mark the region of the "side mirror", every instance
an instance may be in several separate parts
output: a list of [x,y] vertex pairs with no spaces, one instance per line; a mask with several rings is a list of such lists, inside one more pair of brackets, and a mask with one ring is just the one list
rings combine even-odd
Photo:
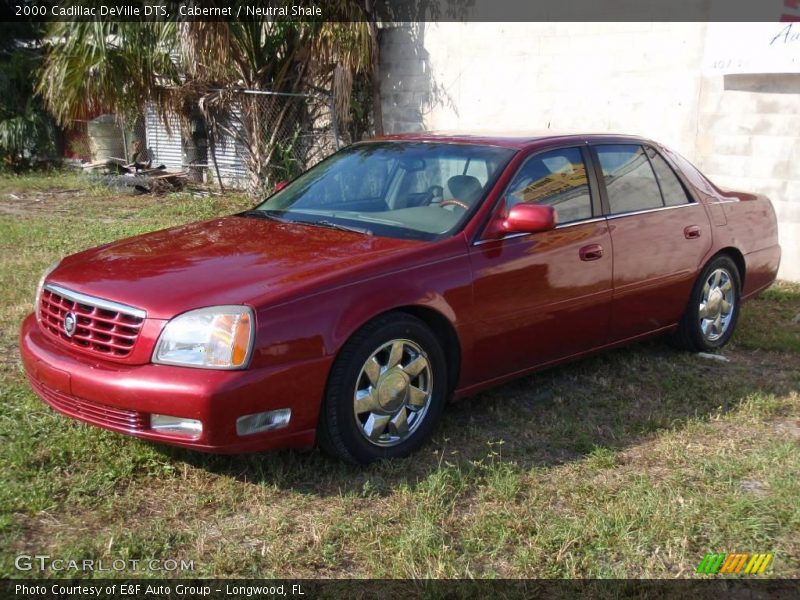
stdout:
[[491,237],[497,237],[511,233],[537,233],[552,230],[556,224],[556,213],[552,206],[537,204],[520,203],[512,207],[505,216],[501,215],[496,216],[489,228],[488,232]]
[[274,191],[275,192],[277,192],[283,189],[287,186],[289,182],[287,181],[279,181],[275,184]]

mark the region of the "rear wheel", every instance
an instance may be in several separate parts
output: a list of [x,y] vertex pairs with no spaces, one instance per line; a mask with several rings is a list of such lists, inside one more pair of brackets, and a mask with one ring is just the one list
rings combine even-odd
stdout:
[[712,351],[722,347],[728,342],[734,331],[738,319],[740,306],[741,282],[739,271],[733,260],[725,255],[720,255],[711,260],[703,270],[694,286],[687,309],[681,320],[676,337],[680,346],[691,351]]
[[447,383],[446,364],[441,344],[425,323],[413,316],[401,313],[389,313],[367,324],[346,343],[335,362],[330,375],[320,421],[320,443],[325,450],[348,462],[366,464],[380,459],[406,456],[416,450],[430,437],[441,414],[445,402]]

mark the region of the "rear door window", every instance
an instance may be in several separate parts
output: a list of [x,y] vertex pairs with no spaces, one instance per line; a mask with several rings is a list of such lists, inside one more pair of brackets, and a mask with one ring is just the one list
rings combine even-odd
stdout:
[[649,160],[642,147],[638,145],[609,144],[595,146],[606,187],[611,214],[621,213],[659,208],[663,206],[661,193]]

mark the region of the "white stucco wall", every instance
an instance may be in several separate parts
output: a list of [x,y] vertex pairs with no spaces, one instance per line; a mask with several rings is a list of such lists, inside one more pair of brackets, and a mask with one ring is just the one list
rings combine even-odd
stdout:
[[[616,132],[639,134],[666,143],[696,163],[719,184],[769,194],[778,211],[784,256],[779,277],[800,281],[800,90],[791,91],[798,75],[742,76],[710,75],[702,71],[708,24],[696,23],[419,23],[382,30],[381,54],[383,115],[385,131],[454,130],[535,131],[539,130]],[[763,84],[763,77],[772,77],[771,83]]]

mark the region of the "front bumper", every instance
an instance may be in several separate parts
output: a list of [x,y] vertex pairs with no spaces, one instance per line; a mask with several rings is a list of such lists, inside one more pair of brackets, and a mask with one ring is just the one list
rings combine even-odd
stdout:
[[[20,350],[25,370],[35,392],[50,406],[68,416],[107,429],[145,439],[214,453],[240,453],[290,447],[307,448],[314,444],[317,421],[330,361],[327,357],[293,364],[236,371],[207,370],[163,365],[125,365],[92,360],[72,353],[52,341],[42,333],[32,313],[23,322],[20,335]],[[291,407],[292,417],[287,428],[240,437],[236,431],[236,420],[239,416]],[[200,420],[203,424],[202,433],[195,437],[150,430],[150,415],[155,413]]]

